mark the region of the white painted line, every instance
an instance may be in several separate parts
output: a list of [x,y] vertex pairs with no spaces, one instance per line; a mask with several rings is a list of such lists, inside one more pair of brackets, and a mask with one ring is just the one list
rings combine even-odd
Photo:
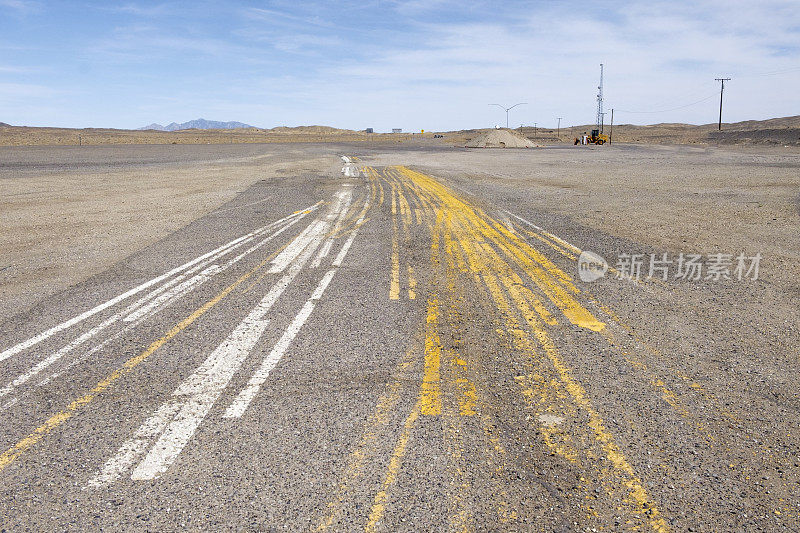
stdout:
[[350,204],[352,197],[352,193],[350,190],[346,190],[344,195],[342,198],[343,204],[339,211],[339,215],[336,220],[335,224],[328,237],[323,244],[318,254],[312,263],[310,268],[318,268],[323,260],[329,253],[338,232],[341,228],[342,223]]
[[295,213],[284,219],[272,223],[246,235],[242,236],[167,272],[125,292],[70,319],[48,329],[7,349],[0,353],[0,361],[16,355],[50,337],[73,326],[94,315],[134,295],[139,293],[156,284],[248,238],[284,220],[303,214],[309,209],[317,209],[318,204],[306,210]]
[[269,321],[263,317],[271,305],[258,305],[217,348],[209,356],[199,369],[176,389],[172,396],[185,396],[180,409],[145,457],[132,472],[131,478],[135,480],[144,480],[153,479],[165,472],[192,438],[196,430],[228,383],[244,361],[263,333]]
[[[131,478],[135,480],[148,480],[156,478],[166,472],[190,440],[230,380],[240,368],[261,337],[268,323],[267,314],[281,295],[314,254],[331,226],[332,219],[345,203],[337,202],[326,219],[313,222],[288,245],[296,247],[298,242],[306,243],[286,266],[286,272],[239,325],[173,393],[173,398],[169,400],[141,426],[139,434],[150,434],[146,428],[158,427],[161,434],[145,457],[133,470]],[[100,484],[115,480],[136,461],[146,448],[147,444],[139,444],[135,434],[133,439],[126,441],[115,456],[107,464],[109,472],[102,471],[96,478]],[[177,405],[172,420],[162,424],[160,413],[169,405]]]
[[132,466],[145,451],[150,441],[163,431],[180,407],[181,403],[174,401],[167,401],[158,410],[139,427],[131,438],[123,443],[117,454],[108,460],[98,474],[87,482],[89,487],[100,487],[114,482],[127,470]]
[[[298,256],[313,237],[310,226],[299,238],[284,249],[276,258],[272,260],[268,273],[280,273]],[[339,191],[336,196],[336,200],[329,213],[325,221],[317,221],[316,224],[323,224],[327,227],[333,219],[337,217],[346,210],[351,195],[351,191]]]
[[244,208],[263,203],[270,200],[273,197],[268,196],[260,200],[245,204],[236,206],[233,206],[229,208],[218,210],[210,214],[214,215]]
[[[204,263],[198,265],[153,291],[121,312],[115,314],[38,363],[15,379],[0,390],[0,397],[7,395],[61,359],[67,354],[99,333],[132,311],[137,314],[136,321],[96,347],[92,349],[72,362],[60,372],[55,373],[41,381],[38,386],[45,385],[97,351],[113,339],[126,332],[185,294],[194,286],[206,281],[210,276],[205,277],[179,291],[169,291],[170,298],[159,297],[158,305],[151,305],[145,306],[145,312],[139,313],[135,310],[143,303],[151,300],[152,296],[157,294],[194,271],[198,270],[210,262],[220,258],[253,239],[249,238],[217,254]],[[247,255],[255,251],[273,239],[304,218],[307,212],[298,217],[294,215],[285,218],[268,225],[274,226],[289,219],[288,223],[239,255],[230,260],[222,266],[213,265],[206,270],[214,274],[224,271]],[[0,407],[0,412],[14,404],[6,403]]]
[[[328,238],[323,244],[318,254],[315,258],[311,265],[311,268],[318,268],[320,265],[322,260],[328,255],[333,244],[333,238]],[[336,229],[334,228],[333,232],[335,233]]]
[[315,290],[312,294],[310,298],[311,301],[319,300],[331,281],[335,273],[335,269],[331,269],[323,276]]
[[565,240],[545,230],[539,226],[513,213],[504,210],[505,213],[519,220],[540,232],[568,248],[569,248],[578,253],[582,253],[582,250],[576,246]]
[[341,266],[342,263],[352,244],[369,208],[369,200],[367,200],[363,213],[356,222],[355,227],[347,241],[343,245],[334,261],[333,260],[332,266],[337,267]]
[[193,287],[202,283],[222,270],[221,267],[215,264],[207,268],[197,275],[179,284],[163,294],[152,300],[146,305],[142,306],[138,309],[122,319],[126,322],[133,322],[146,315],[156,308],[173,299],[175,299],[190,291]]
[[355,228],[343,246],[333,263],[333,267],[325,274],[312,294],[268,355],[240,393],[228,408],[223,416],[225,418],[238,418],[242,416],[258,393],[261,387],[266,381],[270,373],[280,360],[297,334],[313,311],[316,301],[320,299],[342,262],[354,240],[359,228],[365,216],[370,203],[367,199],[364,211],[358,220]]
[[308,300],[304,305],[276,344],[255,373],[250,379],[245,387],[226,411],[223,417],[228,418],[237,418],[242,416],[268,377],[270,372],[281,358],[314,309],[314,300]]

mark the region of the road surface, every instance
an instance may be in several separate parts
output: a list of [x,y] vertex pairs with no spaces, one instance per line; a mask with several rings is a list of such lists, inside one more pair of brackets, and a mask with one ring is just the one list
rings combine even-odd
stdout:
[[[714,356],[714,345],[736,342],[708,335],[708,351],[681,351],[661,338],[677,337],[686,327],[705,328],[705,319],[686,305],[695,286],[670,279],[619,279],[613,266],[599,281],[581,281],[576,263],[584,248],[602,249],[613,237],[573,224],[556,231],[542,225],[548,218],[496,189],[478,187],[407,164],[384,165],[367,150],[342,152],[341,172],[260,180],[230,202],[119,263],[7,320],[0,331],[0,485],[4,530],[133,530],[450,531],[793,530],[798,524],[797,358],[761,371],[783,375],[770,381],[732,369]],[[703,299],[737,289],[730,284],[704,286]]]

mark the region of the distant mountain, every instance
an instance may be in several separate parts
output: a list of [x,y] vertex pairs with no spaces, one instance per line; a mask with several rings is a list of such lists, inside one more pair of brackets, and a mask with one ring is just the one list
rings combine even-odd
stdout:
[[3,122],[0,122],[0,127],[11,127],[11,125]]
[[253,128],[254,126],[239,122],[234,121],[226,122],[207,120],[202,118],[182,123],[177,123],[173,122],[166,126],[155,123],[137,129],[142,130],[172,131],[190,129],[200,129],[204,130],[211,129],[230,129]]

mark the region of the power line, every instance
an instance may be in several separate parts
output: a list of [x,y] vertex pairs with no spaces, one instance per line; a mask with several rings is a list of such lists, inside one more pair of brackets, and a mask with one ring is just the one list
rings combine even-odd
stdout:
[[646,111],[637,111],[617,109],[616,110],[617,113],[622,112],[626,113],[639,114],[647,114],[660,113],[683,109],[709,100],[716,97],[716,92],[700,100],[684,105],[672,108],[666,109]]
[[800,66],[791,68],[774,71],[762,73],[741,74],[737,74],[737,78],[748,77],[757,77],[770,76],[799,71],[800,71]]

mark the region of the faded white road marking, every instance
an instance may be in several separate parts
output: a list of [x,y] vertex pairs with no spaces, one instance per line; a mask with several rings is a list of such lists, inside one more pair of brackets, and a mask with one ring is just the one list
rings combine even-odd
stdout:
[[[281,221],[277,221],[248,234],[237,238],[213,250],[123,293],[72,318],[48,329],[7,349],[0,353],[0,361],[16,355],[50,337],[75,325],[94,315],[143,291],[164,280],[193,266],[202,261],[259,233]],[[309,209],[317,209],[319,203],[305,210],[297,212],[282,220],[288,219],[304,213]]]
[[[281,295],[318,249],[323,239],[346,204],[346,195],[339,194],[327,217],[313,222],[286,247],[297,246],[299,242],[306,243],[285,267],[286,272],[236,328],[173,393],[173,398],[169,400],[141,426],[133,438],[125,442],[114,457],[109,460],[90,485],[97,486],[114,481],[133,465],[146,450],[148,442],[139,444],[143,434],[158,439],[144,458],[133,470],[131,478],[135,480],[147,480],[156,478],[167,471],[189,441],[233,376],[237,372],[261,337],[269,321],[266,316]],[[162,416],[165,411],[171,411],[171,419],[162,424]],[[150,432],[149,428],[160,428],[154,433]]]
[[222,417],[229,418],[237,418],[242,416],[267,379],[270,373],[280,360],[297,334],[303,326],[315,308],[315,302],[320,299],[345,257],[368,210],[369,204],[368,199],[361,215],[357,222],[356,227],[342,247],[332,265],[333,267],[323,277],[316,288],[270,352],[244,388],[228,408]]
[[244,388],[222,416],[226,418],[240,418],[259,391],[261,386],[266,380],[270,372],[281,358],[314,309],[314,301],[320,297],[324,287],[321,282],[325,280],[329,282],[335,270],[330,270],[316,288],[313,295],[304,305],[276,344]]
[[[269,273],[280,273],[294,260],[307,245],[314,236],[310,234],[307,228],[299,238],[288,246],[275,258],[270,263]],[[350,198],[352,193],[347,190],[342,190],[337,193],[335,202],[332,207],[331,214],[335,213],[338,218],[339,213],[343,212],[349,204]]]
[[169,301],[178,298],[189,291],[197,285],[201,284],[214,275],[222,271],[219,265],[212,265],[197,275],[181,283],[157,297],[153,299],[147,304],[142,306],[122,319],[126,322],[133,322],[146,315],[156,308]]
[[359,229],[363,223],[367,212],[369,208],[369,203],[368,199],[362,213],[358,220],[356,221],[355,228],[350,235],[348,239],[344,244],[332,264],[335,267],[340,267],[353,242]]
[[344,218],[350,205],[352,193],[349,193],[344,200],[344,204],[341,206],[340,213],[336,220],[335,224],[328,237],[323,244],[319,252],[312,263],[310,268],[318,268],[320,265],[322,260],[328,255],[336,237],[335,236],[340,229]]
[[580,253],[583,251],[576,246],[561,238],[545,230],[541,227],[515,214],[508,211],[502,211],[505,213],[517,219],[559,243],[575,252]]
[[[61,359],[67,354],[105,329],[130,313],[136,314],[135,322],[74,361],[60,372],[54,374],[40,382],[39,386],[45,385],[53,379],[101,348],[109,341],[128,331],[163,308],[195,286],[207,280],[214,274],[224,271],[251,253],[257,250],[304,218],[307,212],[303,212],[299,217],[295,214],[274,222],[264,228],[273,227],[286,223],[282,227],[221,266],[213,265],[205,271],[206,275],[200,275],[182,284],[156,299],[158,305],[149,304],[140,308],[140,306],[175,283],[203,267],[209,263],[219,259],[255,238],[249,238],[220,252],[153,291],[122,311],[113,315],[41,361],[15,379],[0,390],[0,398],[7,395]],[[16,403],[16,399],[0,406],[0,411],[4,410]],[[138,313],[137,308],[144,311]],[[260,236],[264,231],[259,231]]]
[[169,401],[164,404],[136,430],[132,438],[124,443],[117,454],[108,460],[100,472],[87,483],[89,487],[99,487],[117,480],[123,472],[130,468],[145,450],[150,441],[163,431],[180,407],[180,403],[175,401]]

